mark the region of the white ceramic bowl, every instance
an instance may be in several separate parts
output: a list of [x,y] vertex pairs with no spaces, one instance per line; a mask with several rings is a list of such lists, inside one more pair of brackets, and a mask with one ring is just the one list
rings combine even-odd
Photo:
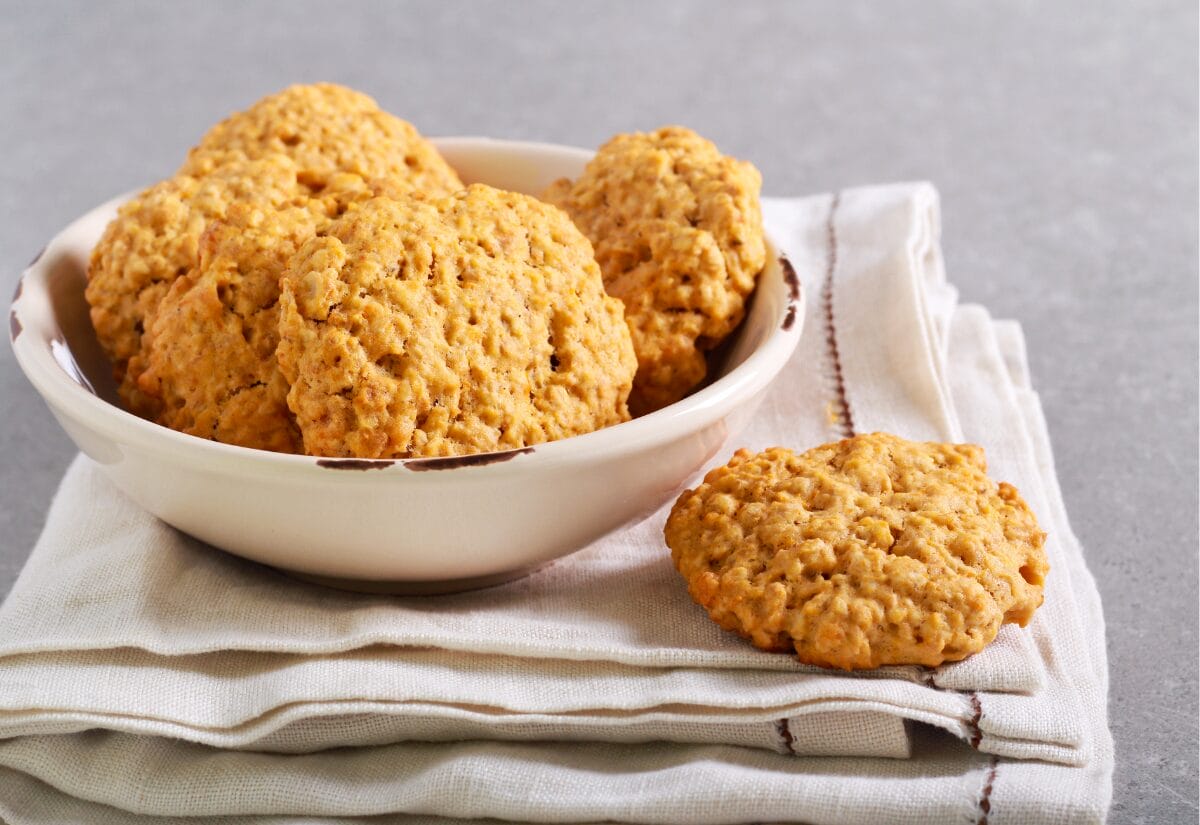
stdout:
[[[748,313],[711,384],[666,409],[601,431],[525,449],[460,458],[381,461],[338,460],[279,454],[222,444],[175,432],[132,415],[119,406],[109,367],[95,339],[83,294],[88,254],[123,199],[115,199],[82,216],[59,233],[23,274],[11,311],[11,338],[17,361],[71,438],[131,498],[169,524],[226,551],[296,573],[359,589],[439,593],[505,581],[578,549],[609,532],[653,512],[676,493],[752,416],[766,388],[794,351],[804,315],[798,280],[774,247]],[[464,179],[536,195],[556,177],[577,176],[592,153],[567,147],[472,138],[448,138],[436,144]]]

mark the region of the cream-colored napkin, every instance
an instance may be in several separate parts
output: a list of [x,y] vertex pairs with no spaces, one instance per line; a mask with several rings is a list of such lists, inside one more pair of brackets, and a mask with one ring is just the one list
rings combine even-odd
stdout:
[[1029,386],[1020,328],[957,302],[939,260],[937,193],[920,184],[847,190],[838,196],[766,201],[766,219],[800,276],[809,301],[803,340],[752,424],[714,463],[739,446],[805,448],[854,432],[885,430],[916,439],[973,440],[986,446],[993,476],[1016,483],[1050,535],[1046,602],[1028,629],[1007,627],[984,653],[939,669],[895,668],[861,676],[826,672],[760,651],[717,629],[689,599],[661,540],[665,510],[517,583],[467,594],[430,598],[364,596],[323,589],[207,548],[155,521],[121,496],[86,457],[71,466],[29,561],[0,614],[0,815],[12,822],[144,822],[187,815],[271,821],[268,815],[334,817],[405,814],[538,821],[741,821],[1088,822],[1102,820],[1110,795],[1112,747],[1105,719],[1106,665],[1100,602],[1062,508],[1040,407]]

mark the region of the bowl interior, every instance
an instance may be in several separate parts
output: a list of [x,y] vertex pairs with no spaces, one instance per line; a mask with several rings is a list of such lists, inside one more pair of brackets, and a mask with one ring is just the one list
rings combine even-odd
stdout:
[[[109,364],[95,336],[84,294],[88,258],[92,248],[121,204],[131,196],[125,195],[103,204],[75,221],[56,237],[25,275],[31,290],[40,296],[36,302],[21,302],[21,317],[38,345],[47,348],[54,361],[75,386],[123,410]],[[520,143],[480,138],[443,138],[434,142],[467,184],[479,182],[537,196],[555,179],[578,176],[592,153],[585,150],[548,144]],[[709,378],[697,392],[720,382],[766,343],[780,329],[780,321],[796,301],[794,276],[774,245],[768,242],[768,263],[742,324],[710,358]],[[14,330],[21,325],[13,312]],[[665,410],[644,417],[660,416]]]
[[19,280],[10,322],[13,344],[19,355],[22,347],[34,342],[36,355],[47,354],[67,378],[80,388],[123,410],[109,361],[97,341],[84,292],[87,281],[87,265],[91,250],[122,202],[129,198],[125,195],[102,204],[70,224],[40,252]]

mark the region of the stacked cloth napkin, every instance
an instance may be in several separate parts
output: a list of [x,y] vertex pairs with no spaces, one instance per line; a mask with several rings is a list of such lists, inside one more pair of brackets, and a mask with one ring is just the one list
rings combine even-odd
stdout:
[[87,457],[69,469],[27,566],[0,611],[0,818],[12,823],[155,823],[202,816],[214,822],[414,822],[433,817],[557,822],[1064,823],[1103,821],[1110,800],[1113,752],[1106,720],[1107,671],[1101,605],[1060,499],[1045,423],[1029,380],[1020,328],[975,306],[959,306],[940,263],[937,192],[923,184],[853,189],[833,196],[765,201],[768,229],[789,254],[808,297],[803,340],[749,428],[713,459],[720,464],[738,447],[788,446],[798,451],[857,432],[884,430],[917,440],[970,441],[985,445],[992,477],[1016,484],[1049,534],[1045,603],[1027,629],[1007,626],[983,653],[936,669],[895,667],[857,674],[825,671],[758,650],[717,628],[689,599],[661,538],[666,509],[518,582],[459,595],[424,598],[356,595],[309,585],[202,545],[157,521],[123,498]]

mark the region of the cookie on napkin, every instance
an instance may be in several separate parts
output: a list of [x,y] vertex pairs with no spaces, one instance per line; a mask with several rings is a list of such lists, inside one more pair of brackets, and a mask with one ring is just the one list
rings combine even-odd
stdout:
[[1042,587],[1048,568],[1043,546],[1045,535],[1015,487],[988,479],[983,449],[969,444],[917,443],[877,432],[825,445],[799,455],[780,447],[754,455],[741,449],[727,465],[712,470],[697,489],[684,492],[673,508],[664,531],[675,565],[688,583],[689,593],[721,627],[740,634],[767,651],[795,651],[802,662],[851,670],[897,664],[935,666],[976,653],[992,641],[1003,623],[1027,624],[1042,600]]

